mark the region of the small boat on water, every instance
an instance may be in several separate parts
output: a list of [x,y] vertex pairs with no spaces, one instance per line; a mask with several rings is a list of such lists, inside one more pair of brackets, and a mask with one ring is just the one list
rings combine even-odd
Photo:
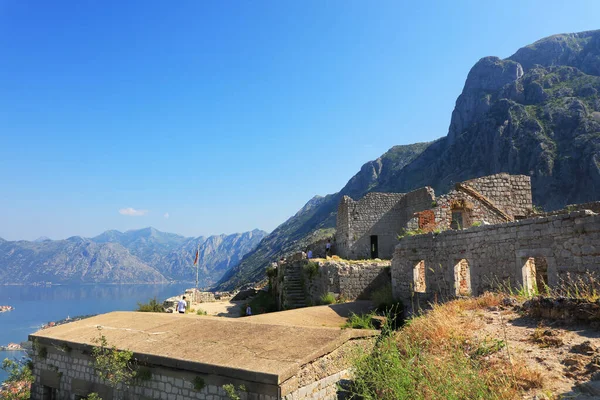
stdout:
[[7,305],[0,305],[0,313],[5,312],[11,311],[14,310],[14,307]]

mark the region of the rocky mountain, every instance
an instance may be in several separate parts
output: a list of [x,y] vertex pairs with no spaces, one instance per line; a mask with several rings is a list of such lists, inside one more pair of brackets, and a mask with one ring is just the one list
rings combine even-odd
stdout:
[[405,192],[429,185],[439,193],[447,191],[454,183],[481,176],[502,172],[531,175],[534,202],[549,211],[570,204],[600,199],[600,31],[556,35],[543,39],[521,49],[506,59],[486,57],[478,61],[469,72],[463,89],[452,112],[448,135],[432,143],[394,148],[378,159],[365,164],[339,193],[312,200],[298,213],[280,226],[221,280],[219,288],[230,288],[249,280],[260,279],[269,263],[286,252],[301,249],[309,236],[317,236],[321,229],[334,226],[335,210],[342,193],[357,199],[367,192]]
[[0,240],[0,284],[22,284],[40,282],[65,283],[162,283],[174,280],[185,281],[195,281],[196,271],[192,266],[196,250],[200,247],[200,284],[204,286],[213,284],[248,252],[255,248],[266,233],[258,230],[237,234],[212,236],[208,238],[188,238],[174,234],[161,232],[153,228],[147,228],[125,232],[109,231],[90,239],[75,236],[65,240],[21,241],[10,241]]

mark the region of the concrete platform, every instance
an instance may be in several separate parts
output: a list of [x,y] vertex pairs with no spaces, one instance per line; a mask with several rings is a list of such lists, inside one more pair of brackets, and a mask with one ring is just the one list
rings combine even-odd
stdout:
[[43,344],[57,346],[64,343],[75,349],[86,350],[101,333],[107,338],[109,345],[114,345],[118,348],[133,351],[136,358],[142,361],[167,367],[236,378],[264,384],[278,385],[296,373],[300,367],[334,350],[350,339],[376,335],[378,331],[339,329],[350,311],[358,312],[363,309],[369,307],[369,303],[350,303],[341,305],[314,307],[235,319],[185,314],[174,314],[127,312],[114,312],[39,331],[29,336]]

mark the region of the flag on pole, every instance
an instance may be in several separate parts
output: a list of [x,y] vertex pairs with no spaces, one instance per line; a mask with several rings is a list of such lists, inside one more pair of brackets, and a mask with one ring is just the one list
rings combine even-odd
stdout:
[[197,265],[199,256],[199,252],[198,249],[195,256],[194,265]]

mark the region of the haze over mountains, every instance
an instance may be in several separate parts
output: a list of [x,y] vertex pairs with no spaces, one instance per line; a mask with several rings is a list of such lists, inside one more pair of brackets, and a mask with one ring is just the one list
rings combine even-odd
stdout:
[[432,186],[439,195],[448,190],[454,183],[477,177],[503,172],[530,175],[532,179],[533,202],[547,210],[557,209],[569,204],[600,200],[600,30],[572,34],[553,35],[522,48],[506,59],[486,57],[478,61],[470,71],[451,117],[448,135],[434,142],[394,147],[376,160],[366,163],[339,193],[311,199],[302,209],[267,236],[256,249],[247,254],[239,265],[230,270],[218,284],[220,289],[230,289],[244,282],[261,279],[268,263],[287,253],[304,248],[312,240],[332,233],[339,199],[345,194],[356,199],[369,192],[406,192],[425,186]]
[[208,286],[219,280],[227,270],[238,263],[244,255],[256,247],[267,232],[256,230],[237,234],[190,238],[170,233],[160,232],[152,227],[124,232],[110,230],[92,238],[84,238],[76,236],[63,240],[51,240],[47,238],[41,238],[34,241],[7,241],[0,238],[0,284],[23,284],[41,282],[64,283],[165,283],[171,281],[194,281],[196,274],[193,262],[199,244],[199,280],[201,286]]

